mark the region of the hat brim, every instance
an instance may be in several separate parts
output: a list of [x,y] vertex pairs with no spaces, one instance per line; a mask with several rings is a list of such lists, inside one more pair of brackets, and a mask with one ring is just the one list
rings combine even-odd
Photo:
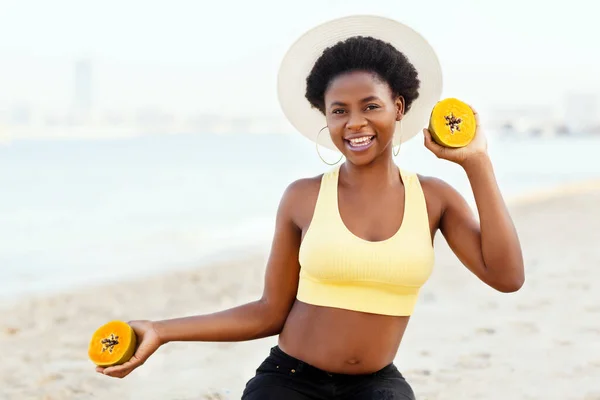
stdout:
[[[410,27],[395,20],[384,17],[367,15],[358,15],[336,19],[317,26],[305,33],[292,45],[283,58],[279,69],[277,86],[279,103],[285,115],[292,125],[303,135],[312,141],[333,150],[338,150],[331,140],[327,130],[323,128],[327,125],[325,116],[311,105],[305,97],[306,89],[306,80],[315,63],[326,48],[353,36],[370,36],[388,42],[405,55],[417,70],[420,82],[419,95],[403,118],[401,124],[397,124],[394,136],[394,146],[407,141],[428,125],[431,111],[441,97],[443,82],[441,67],[437,56],[431,45],[418,33]],[[319,135],[320,130],[324,131]]]

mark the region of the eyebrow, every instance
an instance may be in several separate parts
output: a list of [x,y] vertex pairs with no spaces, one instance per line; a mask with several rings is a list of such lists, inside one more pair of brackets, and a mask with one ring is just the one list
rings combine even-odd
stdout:
[[[359,102],[363,103],[372,101],[377,100],[381,100],[376,96],[369,96],[364,98]],[[335,101],[330,104],[331,107],[336,106],[345,106],[348,105],[344,103],[339,101]]]

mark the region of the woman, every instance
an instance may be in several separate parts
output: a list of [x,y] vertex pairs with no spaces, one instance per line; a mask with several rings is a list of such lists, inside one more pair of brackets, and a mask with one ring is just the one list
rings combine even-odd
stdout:
[[[141,342],[133,359],[119,367],[98,368],[98,372],[121,378],[129,374],[163,344],[173,341],[243,341],[279,334],[278,343],[246,386],[243,399],[414,399],[413,391],[393,363],[420,290],[433,268],[433,238],[439,229],[461,262],[490,287],[503,292],[517,291],[524,282],[523,262],[518,237],[499,190],[486,149],[486,142],[480,126],[472,143],[461,149],[448,149],[434,143],[429,132],[423,129],[425,146],[437,156],[460,165],[469,178],[479,212],[480,224],[461,195],[445,182],[399,169],[393,161],[394,147],[413,136],[424,126],[441,90],[441,77],[433,51],[417,33],[397,22],[375,17],[348,17],[317,27],[298,41],[285,58],[280,71],[280,100],[287,117],[304,134],[317,143],[325,125],[328,129],[322,144],[340,150],[346,161],[322,175],[293,182],[284,193],[277,214],[275,234],[267,266],[263,297],[254,302],[214,314],[160,321],[130,321]],[[303,90],[303,103],[299,102],[298,90]],[[376,37],[391,37],[392,44]]]

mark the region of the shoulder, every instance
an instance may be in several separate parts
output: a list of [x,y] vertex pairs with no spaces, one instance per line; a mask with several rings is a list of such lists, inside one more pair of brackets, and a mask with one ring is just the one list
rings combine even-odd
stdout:
[[453,205],[464,202],[461,194],[451,185],[442,179],[435,177],[416,174],[420,183],[427,205],[428,210],[430,214],[437,215],[439,219],[444,213],[444,211]]
[[318,195],[323,174],[317,176],[298,179],[290,183],[285,190],[282,197],[282,202],[294,206],[298,206],[303,203],[310,202],[310,200],[314,198],[315,202]]
[[307,197],[314,196],[318,195],[323,174],[317,176],[304,178],[299,179],[292,182],[288,185],[283,195],[284,198],[293,201],[298,201],[306,198]]
[[302,227],[308,222],[314,211],[319,193],[323,174],[317,176],[298,179],[290,183],[286,188],[281,199],[279,212],[286,214],[294,221],[297,226]]
[[446,192],[454,190],[452,186],[440,178],[418,174],[415,174],[417,177],[424,192],[427,197],[427,195],[440,196],[445,196]]
[[456,206],[462,207],[466,203],[464,197],[451,185],[440,178],[420,175],[417,175],[424,193],[427,203],[432,203],[435,207],[440,209],[442,213],[449,208]]

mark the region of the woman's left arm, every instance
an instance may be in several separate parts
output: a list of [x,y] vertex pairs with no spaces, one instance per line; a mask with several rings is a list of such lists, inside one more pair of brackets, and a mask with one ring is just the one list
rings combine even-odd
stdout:
[[491,161],[487,153],[487,144],[478,122],[476,135],[472,142],[464,148],[454,149],[443,147],[432,141],[429,131],[424,130],[425,146],[438,157],[457,163],[463,167],[469,180],[474,196],[479,216],[479,223],[475,218],[470,208],[462,196],[448,185],[440,181],[439,192],[442,198],[443,208],[440,224],[440,229],[452,250],[463,263],[468,268],[485,283],[502,292],[513,292],[519,290],[524,282],[524,265],[520,243],[516,230],[498,186]]

